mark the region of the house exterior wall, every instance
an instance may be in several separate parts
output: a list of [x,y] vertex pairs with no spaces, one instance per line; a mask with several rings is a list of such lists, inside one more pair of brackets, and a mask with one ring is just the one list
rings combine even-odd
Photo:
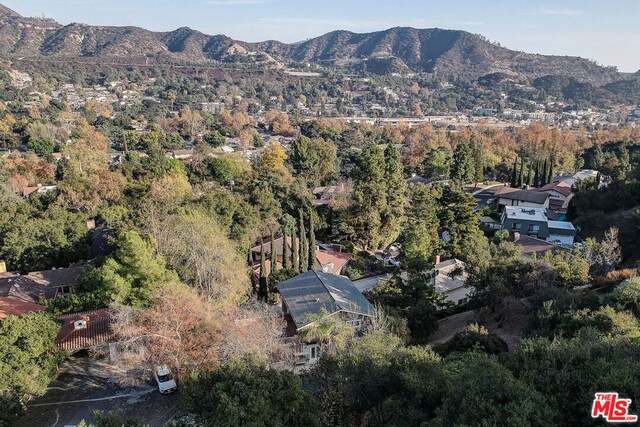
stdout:
[[551,243],[558,243],[562,245],[573,245],[574,241],[574,236],[570,235],[550,234],[545,240]]
[[464,287],[460,287],[462,288],[455,289],[446,293],[445,296],[445,301],[449,301],[457,305],[464,299],[468,299],[470,294],[471,289]]
[[[512,232],[517,232],[524,235],[528,235],[545,239],[549,235],[548,226],[547,222],[539,221],[531,221],[520,219],[504,218],[502,223],[503,229]],[[538,227],[537,231],[535,231],[534,226]]]

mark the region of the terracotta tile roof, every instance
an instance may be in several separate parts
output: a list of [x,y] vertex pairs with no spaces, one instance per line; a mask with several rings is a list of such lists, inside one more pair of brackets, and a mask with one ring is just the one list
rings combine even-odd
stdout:
[[333,264],[333,270],[332,268],[334,274],[340,274],[347,263],[351,260],[352,256],[351,254],[343,252],[330,251],[320,250],[316,250],[315,253],[317,262],[322,266],[329,264]]
[[[102,309],[59,316],[57,319],[63,321],[63,325],[56,339],[56,345],[61,349],[72,353],[80,350],[89,349],[98,345],[115,341],[115,335],[112,329],[110,313],[109,309]],[[86,320],[86,328],[76,329],[74,323],[80,320]]]
[[571,185],[563,181],[558,182],[550,183],[536,190],[540,192],[555,191],[566,196],[572,195]]
[[44,311],[47,307],[18,299],[10,297],[0,297],[0,320],[5,318],[10,315],[21,316],[27,313],[37,311]]

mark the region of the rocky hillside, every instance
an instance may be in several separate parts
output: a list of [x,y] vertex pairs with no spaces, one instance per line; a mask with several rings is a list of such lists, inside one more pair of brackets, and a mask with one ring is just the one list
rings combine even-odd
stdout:
[[51,20],[23,17],[0,4],[0,55],[13,57],[92,58],[98,60],[137,63],[173,62],[180,63],[239,62],[248,64],[281,66],[290,62],[308,63],[357,71],[367,71],[377,73],[402,72],[427,72],[473,80],[491,74],[498,73],[517,78],[537,78],[549,75],[559,75],[598,86],[619,80],[620,76],[615,70],[599,66],[588,60],[576,57],[539,55],[513,51],[489,42],[481,36],[461,31],[437,29],[394,28],[383,31],[361,34],[344,31],[335,31],[300,43],[288,44],[275,41],[252,43],[233,40],[223,35],[210,36],[186,27],[169,32],[154,32],[135,27],[114,27],[92,26],[75,23],[63,26]]

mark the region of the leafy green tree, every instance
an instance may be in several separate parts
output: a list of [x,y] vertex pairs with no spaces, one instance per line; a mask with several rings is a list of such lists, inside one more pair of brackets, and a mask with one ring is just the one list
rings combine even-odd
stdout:
[[615,308],[623,310],[628,310],[635,314],[640,319],[640,276],[636,276],[625,280],[616,287],[607,297],[607,299]]
[[312,187],[327,181],[336,173],[336,148],[334,144],[329,141],[321,139],[316,139],[312,140],[302,134],[292,142],[292,153],[289,160],[296,174],[303,177],[308,185]]
[[244,172],[242,167],[236,160],[225,157],[221,157],[217,158],[208,158],[206,161],[207,168],[210,175],[217,182],[224,186],[228,186],[233,181],[239,178]]
[[220,147],[226,144],[226,140],[224,136],[221,135],[218,131],[214,130],[208,132],[203,135],[203,140],[213,147]]
[[87,258],[89,253],[89,235],[86,225],[86,216],[80,213],[71,212],[57,206],[51,206],[43,211],[37,211],[27,204],[17,204],[7,208],[0,216],[0,259],[6,260],[10,269],[26,272],[65,266],[72,262]]
[[319,426],[318,406],[313,395],[304,389],[300,377],[288,371],[276,371],[248,361],[233,361],[214,372],[195,372],[192,378],[184,386],[180,395],[182,407],[188,412],[194,414],[199,425],[208,426],[266,426]]
[[435,351],[445,356],[453,352],[463,352],[472,351],[483,352],[489,354],[497,355],[508,351],[508,347],[505,341],[495,334],[489,333],[487,329],[477,324],[471,324],[462,331],[458,332],[449,340],[445,343],[434,347]]
[[5,404],[3,413],[0,417],[0,425],[11,425],[23,411],[22,400],[25,395],[43,395],[50,382],[54,380],[57,375],[57,365],[61,360],[61,356],[55,346],[55,339],[60,327],[48,313],[36,312],[26,314],[20,317],[8,316],[0,322],[0,402]]
[[546,406],[556,415],[543,418],[546,425],[566,425],[597,426],[602,425],[602,421],[591,418],[590,410],[595,392],[602,390],[615,390],[622,396],[629,396],[633,402],[630,413],[638,413],[639,406],[635,403],[640,389],[640,347],[637,340],[606,338],[589,329],[584,329],[575,338],[556,337],[552,340],[545,338],[527,339],[522,342],[515,351],[505,358],[505,364],[518,379],[528,384],[547,398]]
[[361,337],[345,341],[345,345],[322,355],[315,370],[311,372],[309,380],[312,387],[318,390],[321,420],[324,425],[346,426],[359,425],[367,419],[367,425],[388,426],[419,425],[431,419],[440,401],[444,385],[444,374],[437,355],[423,347],[405,348],[398,337],[384,332],[370,332]]
[[53,153],[56,145],[54,142],[44,139],[33,138],[29,138],[29,140],[27,144],[27,148],[35,153],[40,156],[44,156]]
[[455,425],[476,426],[496,426],[500,425],[519,426],[548,426],[550,420],[555,414],[548,410],[544,395],[516,377],[493,356],[482,353],[462,353],[456,358],[449,359],[446,363],[448,375],[446,382],[446,389],[442,398],[442,403],[436,411],[436,417],[431,424],[435,426],[451,426]]

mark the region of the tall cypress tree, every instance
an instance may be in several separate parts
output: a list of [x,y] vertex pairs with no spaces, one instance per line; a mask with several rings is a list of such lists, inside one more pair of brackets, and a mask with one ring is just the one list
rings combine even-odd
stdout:
[[253,258],[252,249],[250,245],[247,252],[248,254],[247,262],[251,270],[250,279],[252,288],[255,293],[256,289],[256,285],[255,276],[253,268]]
[[521,157],[520,160],[520,168],[518,176],[517,187],[521,187],[523,185],[523,181],[524,175],[523,177],[524,171],[524,157]]
[[541,186],[543,186],[547,184],[548,170],[548,163],[547,158],[545,158],[543,166],[543,169],[541,179]]
[[407,187],[402,162],[400,161],[399,154],[393,144],[389,144],[384,151],[385,172],[384,176],[386,187],[386,206],[380,211],[381,227],[381,233],[383,246],[396,240],[399,235],[401,230],[401,226],[405,212]]
[[270,251],[271,273],[277,271],[277,252],[275,242],[275,237],[273,233],[271,233]]
[[547,177],[547,183],[551,183],[553,180],[553,165],[554,161],[552,157],[549,162],[549,169]]
[[528,168],[527,180],[526,183],[528,185],[532,185],[533,176],[532,175],[532,168],[533,170],[531,163]]
[[309,245],[308,266],[309,270],[315,270],[315,265],[316,258],[315,251],[316,243],[314,226],[313,211],[309,211]]
[[292,228],[292,244],[293,248],[292,255],[292,268],[296,274],[300,273],[299,264],[299,240],[297,236],[297,228],[295,224]]
[[288,230],[284,226],[282,230],[283,231],[282,235],[283,243],[283,259],[282,263],[284,269],[289,269],[291,265],[290,262],[290,250],[288,242]]
[[300,271],[305,273],[308,269],[309,248],[304,223],[304,217],[301,209],[299,209],[299,224],[300,228],[299,232],[300,236]]
[[536,187],[540,187],[540,177],[539,170],[540,162],[538,158],[536,161],[534,179],[534,184],[532,184]]
[[518,157],[515,158],[512,171],[510,186],[513,188],[517,187],[517,165]]
[[261,238],[261,251],[260,272],[259,285],[258,294],[265,298],[268,294],[267,286],[268,288],[268,282],[266,268],[266,260],[264,244],[263,240]]

